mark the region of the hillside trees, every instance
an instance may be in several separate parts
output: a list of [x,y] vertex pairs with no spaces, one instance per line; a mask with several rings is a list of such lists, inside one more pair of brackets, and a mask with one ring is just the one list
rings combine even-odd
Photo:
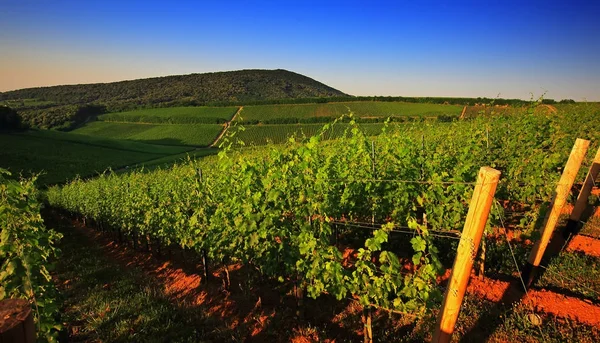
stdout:
[[0,106],[0,131],[9,130],[13,130],[21,128],[21,122],[18,113],[14,110],[9,107],[5,106]]

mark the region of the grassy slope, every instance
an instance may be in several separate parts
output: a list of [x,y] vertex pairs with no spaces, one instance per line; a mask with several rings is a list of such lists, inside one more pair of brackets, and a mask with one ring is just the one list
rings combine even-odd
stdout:
[[165,108],[145,109],[133,111],[121,112],[105,114],[98,117],[98,120],[105,121],[128,122],[157,123],[187,124],[192,123],[222,123],[231,119],[239,107],[173,107],[171,108]]
[[71,179],[78,175],[87,176],[102,172],[110,167],[114,169],[120,167],[165,156],[161,154],[133,151],[120,150],[98,146],[93,146],[62,140],[50,139],[33,135],[16,135],[0,134],[0,146],[12,148],[10,149],[1,149],[0,154],[0,167],[10,170],[14,175],[21,172],[25,175],[35,174],[43,172],[39,179],[40,184],[56,183]]
[[167,168],[179,163],[187,160],[188,158],[193,159],[201,158],[217,154],[218,152],[218,148],[207,148],[205,149],[200,149],[173,155],[171,155],[160,158],[146,162],[142,162],[132,167],[135,168],[142,168],[150,171],[159,168]]
[[456,115],[459,116],[464,106],[456,105],[429,104],[394,102],[353,102],[348,104],[351,110],[359,116],[414,116]]
[[99,137],[114,139],[124,139],[162,145],[197,146],[208,146],[218,135],[223,129],[223,125],[211,124],[146,124],[124,123],[102,122],[93,122],[73,131],[74,133]]
[[245,105],[241,113],[242,120],[266,120],[278,118],[298,118],[321,117],[338,117],[349,112],[345,104],[343,103],[328,103],[326,104],[297,104],[275,105],[266,105],[246,106]]
[[66,324],[66,334],[70,342],[96,341],[115,342],[197,342],[200,337],[207,337],[205,332],[218,323],[207,323],[201,310],[192,308],[188,308],[172,303],[164,293],[163,286],[148,278],[137,268],[125,267],[103,254],[102,248],[96,242],[92,243],[87,236],[70,226],[68,221],[49,224],[65,235],[59,246],[63,252],[53,276],[65,300],[61,318]]
[[64,141],[77,143],[120,150],[157,154],[165,154],[169,155],[182,153],[191,149],[187,147],[167,146],[150,144],[126,140],[109,139],[67,132],[63,132],[50,130],[33,130],[18,134],[25,136]]

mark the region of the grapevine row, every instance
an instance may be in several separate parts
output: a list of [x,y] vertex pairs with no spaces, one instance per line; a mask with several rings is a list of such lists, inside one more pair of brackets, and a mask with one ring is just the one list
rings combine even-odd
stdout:
[[[422,312],[440,295],[435,285],[435,277],[441,268],[430,230],[457,230],[462,226],[478,168],[484,164],[502,170],[504,178],[496,193],[504,200],[535,205],[549,196],[567,155],[571,135],[580,134],[561,129],[560,118],[528,113],[521,116],[482,118],[467,122],[432,125],[426,128],[416,125],[389,125],[376,137],[367,136],[352,120],[341,138],[334,141],[322,141],[334,124],[325,126],[320,134],[309,138],[291,138],[286,146],[271,146],[248,153],[233,148],[230,137],[217,159],[186,163],[171,169],[121,175],[107,174],[90,181],[76,180],[62,188],[55,187],[48,191],[48,203],[129,235],[144,236],[204,253],[216,261],[234,261],[255,266],[267,277],[295,282],[313,297],[326,293],[341,299],[352,295],[364,305],[370,304],[407,312]],[[346,267],[339,249],[333,244],[334,220],[387,223],[364,240],[351,267]],[[415,273],[403,274],[398,251],[386,250],[390,232],[397,225],[410,227],[416,234],[411,240],[412,252],[402,252],[402,257],[409,255]],[[419,208],[427,214],[427,226],[416,224]]]
[[60,326],[57,322],[56,318],[59,308],[57,293],[49,272],[52,260],[56,257],[57,251],[55,244],[63,236],[50,229],[46,229],[40,213],[41,205],[38,199],[38,190],[34,187],[35,178],[17,181],[7,179],[10,173],[0,168],[0,300],[12,298],[20,298],[28,300],[32,305],[39,339],[51,342],[57,341],[58,333]]

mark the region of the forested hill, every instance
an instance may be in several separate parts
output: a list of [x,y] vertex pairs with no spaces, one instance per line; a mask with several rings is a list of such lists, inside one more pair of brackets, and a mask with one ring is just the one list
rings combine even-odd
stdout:
[[159,104],[188,105],[199,105],[223,102],[248,102],[281,99],[328,97],[345,96],[346,94],[308,77],[293,72],[277,69],[279,70],[247,70],[171,76],[107,83],[71,85],[31,88],[0,93],[0,101],[23,99],[33,99],[50,102],[56,105],[102,104],[114,109],[136,106],[151,106]]

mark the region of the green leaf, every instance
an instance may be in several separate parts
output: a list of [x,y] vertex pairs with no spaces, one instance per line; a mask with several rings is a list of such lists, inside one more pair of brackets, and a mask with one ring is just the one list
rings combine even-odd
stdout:
[[416,252],[425,252],[426,248],[426,243],[424,239],[418,236],[417,237],[413,237],[410,242],[411,242],[413,249]]

